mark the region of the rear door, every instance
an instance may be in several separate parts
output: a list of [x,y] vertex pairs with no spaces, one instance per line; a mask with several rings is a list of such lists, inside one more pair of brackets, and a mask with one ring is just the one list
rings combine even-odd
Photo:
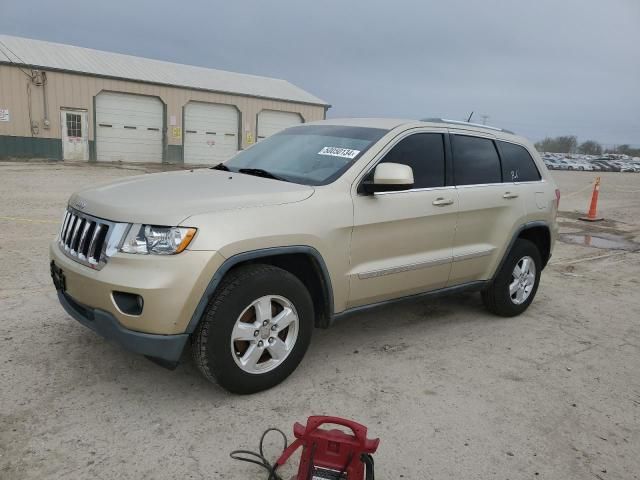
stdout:
[[457,226],[453,243],[453,261],[450,278],[448,284],[452,286],[472,281],[490,278],[516,227],[521,223],[525,213],[521,197],[521,187],[509,178],[503,179],[503,171],[497,146],[493,136],[486,134],[481,135],[466,131],[452,131],[451,142],[453,161],[453,175],[459,201]]
[[409,134],[397,139],[382,152],[380,161],[405,164],[412,167],[415,181],[414,188],[407,191],[378,193],[374,195],[354,194],[354,224],[351,247],[350,289],[349,307],[381,301],[444,287],[447,282],[451,265],[453,237],[456,223],[457,201],[455,188],[446,182],[445,135],[441,133],[425,132]]

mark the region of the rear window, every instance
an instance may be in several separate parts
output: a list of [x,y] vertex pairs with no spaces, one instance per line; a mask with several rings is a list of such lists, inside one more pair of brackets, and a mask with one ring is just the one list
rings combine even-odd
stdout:
[[503,177],[505,182],[511,181],[516,182],[539,181],[541,177],[534,160],[526,149],[522,146],[506,142],[497,141],[502,155],[502,163]]
[[454,175],[455,185],[489,184],[494,183],[500,183],[502,180],[500,160],[494,144],[492,140],[484,138],[459,135],[454,135],[452,139]]

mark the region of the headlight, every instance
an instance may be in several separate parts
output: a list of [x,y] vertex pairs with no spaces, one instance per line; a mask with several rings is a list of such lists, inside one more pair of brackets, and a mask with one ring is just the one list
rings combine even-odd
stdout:
[[193,238],[196,232],[196,228],[154,226],[150,225],[132,224],[119,250],[124,253],[141,254],[154,254],[167,255],[180,253],[187,247]]

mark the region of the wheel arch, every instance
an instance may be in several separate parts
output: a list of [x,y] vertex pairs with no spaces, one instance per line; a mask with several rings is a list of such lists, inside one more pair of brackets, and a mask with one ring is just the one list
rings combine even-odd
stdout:
[[537,246],[542,259],[542,269],[546,266],[550,258],[551,250],[551,230],[548,224],[543,221],[533,221],[521,225],[514,233],[509,243],[499,264],[494,273],[493,278],[498,274],[502,268],[517,239],[523,238],[529,240]]
[[333,292],[330,277],[325,262],[318,250],[310,246],[298,245],[297,246],[273,247],[244,252],[232,256],[225,260],[212,277],[193,314],[187,327],[186,333],[192,334],[197,327],[208,304],[224,277],[233,269],[243,265],[261,263],[273,265],[288,271],[301,280],[310,291],[314,305],[316,327],[325,328],[329,326],[334,310]]

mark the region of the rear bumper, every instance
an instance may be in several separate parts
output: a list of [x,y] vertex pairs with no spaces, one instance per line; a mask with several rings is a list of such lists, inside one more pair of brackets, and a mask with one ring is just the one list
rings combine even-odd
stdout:
[[106,339],[118,344],[130,351],[170,362],[178,362],[189,336],[187,333],[182,334],[164,335],[143,333],[124,328],[112,314],[106,311],[85,306],[77,302],[68,294],[58,291],[58,298],[65,311],[80,323],[87,327]]

